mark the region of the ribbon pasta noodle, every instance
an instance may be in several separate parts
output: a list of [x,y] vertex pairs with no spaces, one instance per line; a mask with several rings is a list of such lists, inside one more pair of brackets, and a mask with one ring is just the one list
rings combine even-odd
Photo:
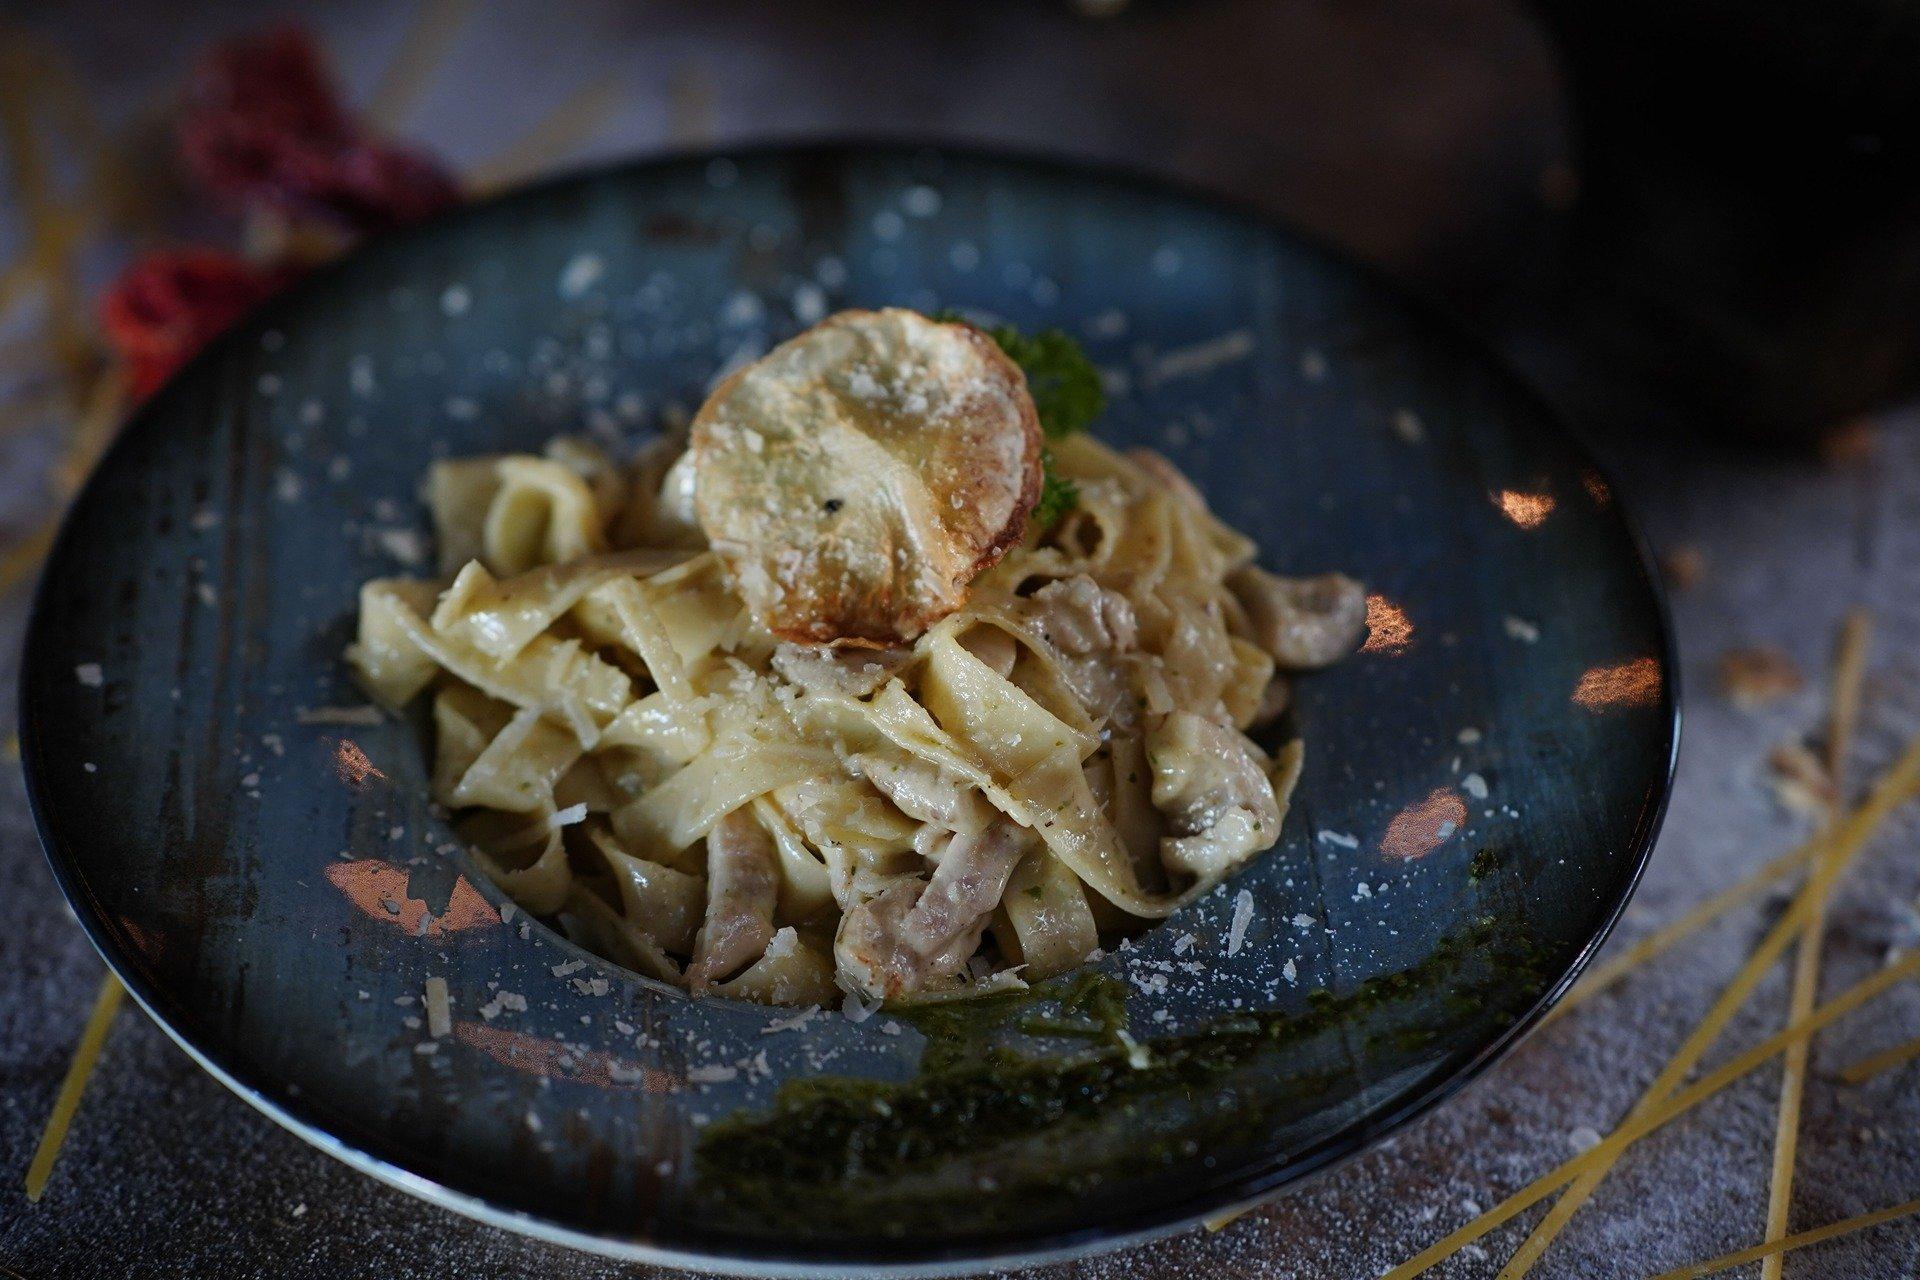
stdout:
[[[1051,466],[1079,489],[1079,505],[1047,530],[1033,530],[972,582],[960,607],[895,648],[838,648],[781,641],[758,622],[688,512],[685,475],[659,446],[625,467],[580,441],[556,441],[543,456],[502,456],[435,463],[424,488],[443,554],[442,578],[366,582],[350,661],[371,694],[393,709],[428,696],[433,721],[432,792],[502,890],[585,946],[651,977],[692,990],[772,1003],[821,1004],[848,990],[869,998],[951,999],[1050,977],[1175,910],[1273,844],[1302,758],[1297,741],[1270,758],[1246,733],[1284,707],[1288,680],[1270,636],[1277,607],[1298,632],[1303,585],[1253,568],[1254,544],[1221,523],[1163,458],[1122,454],[1082,434],[1056,442]],[[1358,587],[1341,578],[1325,608],[1349,607]]]

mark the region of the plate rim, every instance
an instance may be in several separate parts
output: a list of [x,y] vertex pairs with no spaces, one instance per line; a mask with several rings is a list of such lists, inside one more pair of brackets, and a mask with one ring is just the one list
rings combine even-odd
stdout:
[[915,1256],[897,1240],[827,1251],[801,1241],[761,1245],[735,1236],[721,1249],[690,1248],[571,1227],[448,1185],[329,1131],[295,1094],[228,1060],[230,1046],[202,1047],[158,1011],[164,1003],[105,929],[49,822],[42,740],[29,678],[44,667],[50,580],[41,573],[27,609],[17,688],[22,772],[33,825],[55,883],[89,942],[143,1011],[203,1069],[257,1110],[306,1142],[378,1181],[487,1225],[612,1259],[729,1275],[829,1277],[856,1267],[863,1275],[897,1277],[950,1276],[1088,1257],[1161,1239],[1224,1216],[1237,1216],[1336,1169],[1466,1089],[1537,1027],[1611,938],[1645,874],[1672,799],[1683,721],[1678,650],[1668,597],[1644,530],[1618,497],[1611,469],[1596,457],[1566,415],[1475,327],[1367,263],[1248,198],[1124,163],[1038,149],[877,133],[777,137],[739,144],[675,149],[568,167],[540,180],[496,193],[365,244],[319,268],[248,315],[184,364],[161,389],[123,418],[109,446],[65,510],[42,565],[56,562],[73,535],[75,514],[111,458],[131,440],[142,420],[157,415],[171,391],[313,289],[349,268],[376,243],[384,253],[436,235],[449,225],[520,201],[539,202],[558,192],[714,160],[829,158],[852,160],[932,155],[1132,188],[1245,219],[1354,277],[1415,321],[1423,336],[1488,369],[1508,394],[1556,432],[1577,463],[1595,472],[1616,496],[1612,505],[1653,611],[1661,668],[1660,723],[1665,736],[1664,763],[1651,796],[1636,817],[1627,873],[1603,921],[1536,1000],[1489,1040],[1390,1109],[1368,1113],[1282,1161],[1270,1158],[1226,1184],[1203,1183],[1196,1195],[1168,1203],[1139,1228],[1116,1228],[1110,1221],[1050,1232],[1020,1243],[984,1240]]

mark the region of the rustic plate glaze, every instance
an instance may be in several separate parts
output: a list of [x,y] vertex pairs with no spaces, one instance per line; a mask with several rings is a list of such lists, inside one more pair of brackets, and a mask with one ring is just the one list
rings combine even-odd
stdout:
[[[806,147],[644,164],[532,189],[377,244],[306,282],[208,352],[136,416],[76,504],[47,566],[23,670],[22,752],[49,860],[84,927],[142,1004],[207,1068],[285,1126],[374,1175],[483,1219],[610,1254],[739,1271],[955,1270],[1115,1246],[1273,1192],[1407,1122],[1484,1068],[1562,992],[1623,910],[1659,826],[1676,739],[1675,675],[1658,590],[1606,482],[1545,410],[1492,361],[1343,263],[1258,218],[1152,184],[1063,166],[929,151]],[[420,723],[340,716],[364,702],[340,662],[361,580],[406,568],[425,535],[414,489],[431,457],[535,446],[564,430],[635,440],[695,406],[716,374],[831,309],[886,304],[957,307],[1080,334],[1116,382],[1103,436],[1165,449],[1280,571],[1348,570],[1377,592],[1369,650],[1298,690],[1309,764],[1280,849],[1135,944],[1027,998],[865,1020],[688,999],[587,955],[505,906],[428,807]],[[455,1025],[437,1042],[420,1024],[426,978],[448,981]]]

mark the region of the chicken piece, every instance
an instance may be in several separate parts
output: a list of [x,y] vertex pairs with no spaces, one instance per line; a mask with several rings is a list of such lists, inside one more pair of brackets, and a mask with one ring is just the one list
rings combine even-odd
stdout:
[[1137,621],[1132,605],[1124,596],[1102,587],[1085,574],[1049,583],[1027,601],[1029,619],[1060,654],[1060,673],[1077,701],[1095,722],[1130,725],[1134,716],[1133,690],[1121,656],[1138,646]]
[[794,641],[884,648],[911,640],[966,601],[968,584],[1020,540],[1041,487],[1040,428],[1024,375],[988,335],[964,323],[940,323],[908,310],[890,309],[836,314],[725,379],[698,413],[692,431],[698,520],[754,615],[777,637]]
[[694,944],[693,958],[686,973],[691,991],[698,995],[759,959],[775,933],[773,919],[779,888],[778,855],[773,840],[747,810],[740,808],[720,820],[707,836],[708,872],[706,914]]
[[835,952],[839,973],[871,998],[892,999],[918,991],[931,982],[957,974],[976,950],[986,926],[1024,849],[1023,832],[1015,824],[1000,818],[979,832],[954,835],[929,880],[906,879],[844,913],[836,938]]
[[876,894],[844,911],[835,938],[836,977],[841,985],[878,999],[894,998],[918,987],[931,964],[905,945],[906,921],[928,885],[924,880],[914,877],[894,881]]
[[1282,668],[1295,671],[1321,669],[1348,655],[1359,645],[1367,632],[1367,606],[1364,586],[1342,574],[1330,573],[1308,578],[1286,578],[1249,565],[1236,570],[1226,581],[1245,611],[1252,640],[1268,651]]
[[1281,815],[1267,773],[1254,745],[1235,730],[1186,711],[1172,711],[1148,732],[1146,750],[1153,774],[1152,801],[1167,821],[1171,834],[1161,840],[1161,859],[1170,871],[1187,873],[1201,879],[1217,879],[1277,840]]
[[908,649],[843,649],[822,645],[808,645],[782,642],[774,650],[770,663],[777,673],[808,692],[838,694],[854,698],[865,698],[880,689],[912,656]]
[[1121,594],[1104,588],[1084,574],[1050,583],[1031,597],[1029,606],[1033,622],[1047,640],[1063,652],[1078,656],[1131,650],[1137,643],[1137,621],[1131,603]]

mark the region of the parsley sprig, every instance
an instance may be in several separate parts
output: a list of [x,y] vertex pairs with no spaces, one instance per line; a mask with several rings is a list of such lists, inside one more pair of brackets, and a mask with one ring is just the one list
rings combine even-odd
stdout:
[[1048,329],[1030,337],[1005,324],[986,330],[1003,352],[1024,370],[1044,436],[1055,440],[1085,428],[1104,410],[1104,392],[1099,373],[1077,341],[1058,329]]
[[1029,515],[1037,529],[1048,530],[1067,514],[1078,507],[1080,494],[1077,484],[1054,473],[1051,450],[1042,448],[1043,481],[1040,495]]

